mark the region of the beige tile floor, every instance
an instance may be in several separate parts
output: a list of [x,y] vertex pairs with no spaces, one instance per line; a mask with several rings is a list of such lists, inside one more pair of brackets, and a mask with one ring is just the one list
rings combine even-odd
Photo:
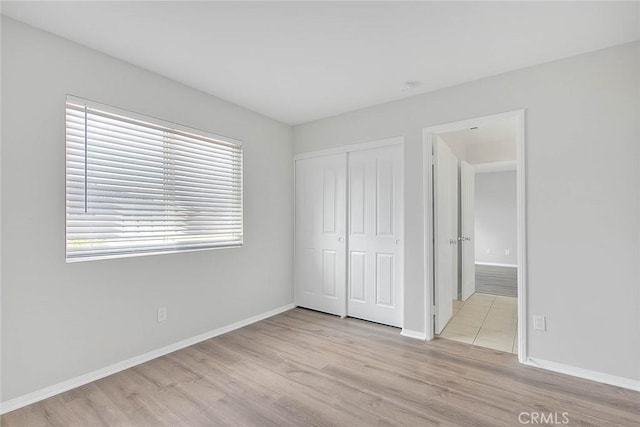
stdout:
[[453,309],[454,315],[440,335],[440,337],[494,349],[506,352],[517,353],[517,298],[501,296],[495,296],[487,294],[475,293],[464,302],[453,300]]

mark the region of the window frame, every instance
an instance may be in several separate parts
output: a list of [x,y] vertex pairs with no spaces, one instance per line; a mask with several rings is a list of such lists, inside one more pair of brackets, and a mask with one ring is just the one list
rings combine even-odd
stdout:
[[[184,125],[152,116],[73,95],[65,94],[65,133],[64,146],[65,182],[64,186],[65,196],[65,263],[71,263],[111,259],[170,254],[205,251],[221,249],[228,249],[241,248],[244,244],[244,149],[243,142],[233,138],[197,128]],[[224,244],[213,244],[209,246],[192,248],[152,249],[148,247],[129,252],[102,254],[70,257],[68,239],[69,218],[68,205],[68,184],[69,180],[67,148],[68,150],[67,133],[68,127],[66,114],[69,103],[97,109],[117,116],[121,116],[126,120],[130,120],[168,128],[175,131],[200,138],[206,138],[226,144],[234,145],[240,150],[240,177],[239,181],[240,195],[239,203],[240,207],[240,240]]]

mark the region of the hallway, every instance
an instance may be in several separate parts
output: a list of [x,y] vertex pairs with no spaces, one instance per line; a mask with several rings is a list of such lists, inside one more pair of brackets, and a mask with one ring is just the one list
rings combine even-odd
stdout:
[[465,302],[453,300],[453,316],[439,337],[516,354],[517,350],[517,298],[502,296],[497,296],[479,293],[475,293]]

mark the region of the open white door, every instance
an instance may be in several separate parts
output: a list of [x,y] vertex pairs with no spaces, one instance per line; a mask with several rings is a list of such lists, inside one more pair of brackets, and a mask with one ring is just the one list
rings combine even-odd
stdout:
[[457,271],[458,203],[458,160],[454,155],[448,145],[437,137],[434,146],[435,165],[434,178],[434,227],[435,245],[434,252],[435,282],[434,286],[436,306],[435,333],[440,334],[452,316],[453,310],[454,289],[457,288],[458,276]]
[[294,268],[295,294],[296,305],[342,316],[346,315],[345,291],[346,285],[346,182],[347,157],[346,153],[328,156],[296,160],[295,220],[296,240]]
[[460,243],[462,244],[461,255],[461,263],[462,281],[461,300],[466,301],[475,291],[475,191],[475,174],[474,167],[465,161],[461,161],[460,181],[461,197],[461,238]]
[[349,152],[349,235],[348,315],[393,326],[402,327],[403,255],[403,164],[403,150],[401,145]]

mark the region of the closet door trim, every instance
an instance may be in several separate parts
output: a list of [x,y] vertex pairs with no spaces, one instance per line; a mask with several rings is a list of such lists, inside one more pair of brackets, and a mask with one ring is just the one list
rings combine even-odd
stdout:
[[385,147],[404,143],[404,136],[398,136],[389,138],[364,142],[360,143],[348,144],[333,148],[299,153],[294,156],[294,165],[297,160],[337,154],[346,153],[374,148]]

